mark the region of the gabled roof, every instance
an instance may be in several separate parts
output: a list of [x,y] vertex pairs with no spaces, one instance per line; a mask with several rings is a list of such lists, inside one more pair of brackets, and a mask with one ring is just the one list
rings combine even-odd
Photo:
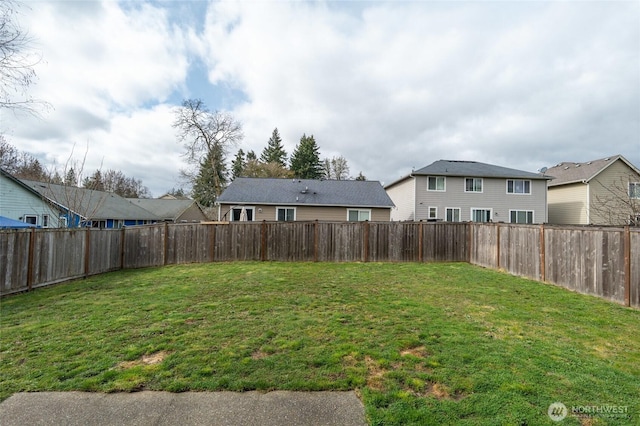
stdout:
[[41,194],[33,188],[24,182],[20,179],[12,175],[4,169],[0,168],[0,175],[4,176],[26,191],[31,193],[35,196],[41,199],[48,205],[53,209],[62,211],[59,205],[46,198],[43,198]]
[[196,201],[188,199],[163,199],[165,198],[155,199],[127,198],[127,200],[135,205],[153,213],[164,220],[170,219],[175,220],[193,205]]
[[581,182],[586,183],[598,175],[614,163],[619,160],[626,164],[632,170],[639,175],[640,173],[638,169],[621,155],[615,155],[615,156],[603,158],[582,163],[570,162],[563,162],[547,169],[546,174],[555,177],[553,181],[549,183],[549,187]]
[[159,220],[158,216],[129,202],[124,198],[114,193],[106,192],[71,186],[60,185],[26,180],[22,180],[23,183],[58,205],[75,213],[86,219],[101,220],[111,219],[124,220]]
[[438,160],[431,164],[420,169],[414,171],[410,174],[399,179],[386,186],[388,188],[414,176],[444,176],[467,177],[500,178],[531,179],[552,179],[547,175],[519,170],[473,161],[445,160]]
[[378,181],[332,180],[292,179],[268,178],[236,178],[218,198],[217,202],[225,204],[249,204],[288,205],[331,206],[389,208],[395,206],[384,189]]
[[417,170],[412,173],[414,175],[429,175],[471,177],[504,178],[548,179],[548,176],[544,176],[540,174],[473,161],[438,160],[430,165]]

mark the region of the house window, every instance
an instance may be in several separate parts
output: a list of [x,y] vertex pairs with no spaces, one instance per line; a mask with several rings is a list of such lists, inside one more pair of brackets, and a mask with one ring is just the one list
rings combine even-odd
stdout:
[[66,216],[60,216],[59,219],[59,227],[63,228],[67,228],[68,227],[68,223],[67,218]]
[[429,176],[428,179],[428,185],[427,189],[430,191],[445,191],[445,177],[443,176]]
[[507,193],[512,194],[531,194],[531,180],[516,180],[508,179],[507,182]]
[[460,222],[461,210],[460,208],[446,208],[446,221],[449,222]]
[[510,223],[529,224],[535,223],[533,218],[534,214],[534,211],[521,210],[510,210]]
[[231,221],[254,221],[254,207],[234,207],[231,211]]
[[640,182],[630,182],[629,185],[629,197],[632,199],[640,199]]
[[296,212],[295,208],[290,207],[284,208],[286,207],[278,207],[276,210],[276,220],[279,221],[295,221],[295,212]]
[[490,222],[491,220],[491,213],[492,213],[491,209],[484,209],[472,208],[471,211],[471,220],[474,222]]
[[429,220],[433,220],[437,219],[437,207],[428,207],[428,218]]
[[370,221],[371,211],[369,210],[348,209],[348,221]]
[[482,188],[483,180],[482,178],[465,178],[465,192],[483,192]]
[[91,223],[91,227],[94,228],[105,229],[106,227],[106,221],[104,220],[98,220],[96,221],[92,221]]
[[49,215],[45,215],[47,214],[43,215],[43,227],[48,227],[49,225]]
[[33,215],[25,215],[24,218],[24,222],[28,224],[35,225],[37,225],[37,216]]

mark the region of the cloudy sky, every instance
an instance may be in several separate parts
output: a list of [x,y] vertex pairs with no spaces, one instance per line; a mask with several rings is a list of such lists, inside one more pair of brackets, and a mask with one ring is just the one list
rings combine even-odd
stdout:
[[345,156],[354,177],[361,171],[367,178],[387,183],[440,159],[475,160],[529,171],[567,161],[587,161],[620,153],[640,166],[640,1],[493,2],[483,1],[340,2],[336,1],[191,1],[35,1],[27,1],[19,18],[21,26],[29,32],[42,59],[36,68],[38,78],[29,95],[49,102],[53,108],[38,118],[2,112],[0,128],[10,143],[41,158],[61,165],[72,156],[80,159],[86,154],[85,172],[112,168],[141,179],[155,197],[178,185],[183,149],[176,139],[172,110],[185,98],[200,98],[213,110],[228,111],[243,124],[245,140],[229,154],[230,159],[239,148],[261,152],[275,127],[279,129],[287,152],[292,152],[303,133],[314,135],[323,157]]

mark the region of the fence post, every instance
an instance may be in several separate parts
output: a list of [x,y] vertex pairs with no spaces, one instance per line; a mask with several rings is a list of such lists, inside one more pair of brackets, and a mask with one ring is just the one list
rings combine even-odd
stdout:
[[545,229],[544,224],[540,224],[540,231],[539,243],[540,247],[539,251],[540,255],[539,257],[540,267],[540,280],[545,283],[546,279],[546,262],[545,255],[546,257],[545,246]]
[[419,262],[424,262],[423,244],[424,243],[423,238],[424,240],[423,231],[423,222],[419,222],[419,236],[418,240],[419,240],[418,256]]
[[211,237],[211,262],[215,262],[215,258],[216,236],[216,229],[218,225],[216,224],[212,224],[214,225],[211,225],[212,230]]
[[501,253],[500,248],[501,250],[500,243],[501,239],[500,238],[500,224],[496,222],[496,269],[500,271],[501,263],[500,259]]
[[317,218],[314,222],[314,262],[317,262],[318,260],[318,222]]
[[84,278],[87,278],[89,276],[90,254],[90,232],[91,232],[90,228],[86,228],[85,231],[85,240],[84,261]]
[[624,227],[624,274],[625,278],[624,285],[624,300],[625,306],[630,307],[631,305],[631,247],[630,226],[628,225]]
[[121,234],[120,255],[120,270],[124,269],[125,263],[124,265],[125,253],[125,227],[121,227]]
[[168,261],[168,243],[169,245],[168,238],[168,222],[164,222],[163,237],[163,265],[167,265]]
[[34,270],[33,272],[34,267],[35,237],[35,228],[31,228],[30,232],[29,243],[27,274],[27,290],[30,291],[32,290],[33,280]]
[[473,246],[472,248],[473,242],[473,224],[472,222],[468,222],[467,228],[468,230],[467,235],[468,233],[468,242],[467,246],[468,254],[468,263],[472,264],[472,252]]
[[266,229],[267,225],[265,220],[263,220],[261,226],[261,260],[266,262],[267,258],[266,252],[267,242]]
[[364,239],[363,244],[364,242],[363,253],[363,262],[368,262],[369,254],[369,236],[370,226],[369,221],[365,221],[363,224],[364,228],[363,239]]

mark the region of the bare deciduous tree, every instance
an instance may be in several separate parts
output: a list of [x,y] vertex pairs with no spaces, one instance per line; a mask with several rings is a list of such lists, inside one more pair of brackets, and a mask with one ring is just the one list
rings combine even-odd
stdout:
[[35,66],[41,61],[40,57],[32,51],[32,40],[26,31],[21,28],[17,21],[21,4],[14,0],[1,0],[0,5],[0,108],[24,111],[37,115],[37,107],[49,108],[49,103],[34,99],[27,94],[27,90],[32,84],[36,77]]
[[[173,125],[177,130],[178,140],[184,145],[185,151],[184,156],[188,164],[192,166],[191,170],[183,171],[183,175],[194,184],[203,166],[210,167],[210,172],[213,177],[215,197],[219,195],[224,188],[224,157],[230,148],[238,144],[243,138],[242,125],[229,114],[217,111],[213,112],[209,111],[203,101],[198,99],[190,99],[184,101],[181,107],[175,109],[176,118]],[[206,159],[206,165],[202,162]]]
[[620,177],[611,183],[603,183],[597,180],[594,182],[600,190],[595,192],[595,196],[591,203],[591,216],[590,221],[593,223],[600,223],[614,225],[627,225],[640,226],[640,176],[631,174]]

